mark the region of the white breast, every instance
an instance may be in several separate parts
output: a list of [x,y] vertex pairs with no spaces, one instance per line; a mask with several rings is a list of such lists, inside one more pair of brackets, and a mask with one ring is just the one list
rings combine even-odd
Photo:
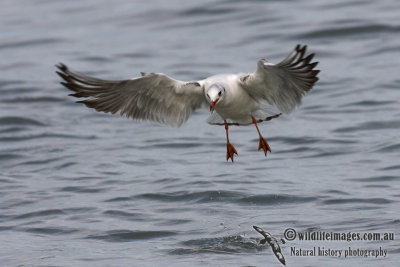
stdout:
[[205,81],[207,87],[215,83],[220,83],[225,85],[226,90],[223,101],[216,106],[215,111],[224,119],[231,120],[239,123],[251,121],[251,113],[257,109],[257,102],[252,99],[239,85],[239,75],[228,74],[226,75],[219,75],[213,76],[209,78]]

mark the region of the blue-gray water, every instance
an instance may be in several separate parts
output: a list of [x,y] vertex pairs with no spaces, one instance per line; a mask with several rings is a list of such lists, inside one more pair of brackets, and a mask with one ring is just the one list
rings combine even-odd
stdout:
[[[400,133],[400,4],[396,1],[165,1],[159,4],[148,1],[103,1],[2,0],[0,8],[0,266],[281,266],[269,247],[257,245],[261,237],[251,226],[258,225],[278,238],[282,238],[284,229],[290,227],[299,231],[354,232],[394,232],[394,241],[332,242],[309,242],[294,240],[281,246],[288,266],[397,266],[399,259]],[[162,72],[182,80],[195,80],[219,73],[253,72],[260,57],[276,63],[298,43],[307,44],[319,62],[320,80],[294,113],[261,125],[260,129],[274,151],[266,158],[258,150],[258,136],[254,127],[231,127],[230,138],[239,155],[233,164],[225,160],[226,147],[224,127],[207,125],[205,121],[209,113],[207,109],[197,111],[182,128],[171,128],[96,112],[74,102],[54,72],[56,63],[63,62],[77,70],[106,79],[123,79],[137,76],[140,71]],[[315,245],[336,248],[383,248],[389,252],[386,258],[295,257],[291,255],[291,247],[309,248]]]

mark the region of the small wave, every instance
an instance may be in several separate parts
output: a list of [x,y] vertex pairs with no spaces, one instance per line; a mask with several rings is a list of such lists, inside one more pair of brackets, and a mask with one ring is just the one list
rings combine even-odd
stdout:
[[19,229],[22,231],[39,234],[58,235],[75,233],[79,231],[75,229],[65,228],[47,227],[31,227],[29,228],[25,228]]
[[143,158],[143,159],[135,161],[133,160],[124,160],[120,162],[130,165],[137,166],[145,167],[143,166],[150,166],[159,165],[163,162],[161,160],[150,158]]
[[327,190],[323,191],[324,194],[329,195],[348,195],[350,194],[340,190],[334,190],[330,189],[332,190]]
[[79,60],[91,62],[96,62],[94,63],[101,62],[111,62],[114,60],[111,58],[104,57],[98,56],[86,56],[84,57],[80,57]]
[[169,225],[179,225],[183,224],[192,223],[193,221],[194,220],[184,219],[167,219],[155,224],[156,225],[162,226]]
[[41,217],[55,215],[61,215],[65,213],[62,210],[58,209],[47,209],[49,210],[44,210],[32,212],[27,213],[14,217],[14,219],[24,219],[36,217]]
[[333,199],[322,201],[323,204],[328,205],[344,204],[357,203],[361,203],[376,204],[380,205],[381,204],[388,204],[393,202],[389,200],[384,198],[350,198],[348,199]]
[[342,27],[330,28],[319,30],[321,29],[315,30],[310,32],[297,35],[298,38],[310,39],[315,38],[332,38],[345,37],[349,36],[354,37],[363,34],[375,34],[383,32],[399,32],[400,28],[395,26],[385,25],[375,24],[377,25],[368,25],[356,26]]
[[13,87],[5,89],[1,89],[1,93],[4,95],[10,94],[11,95],[17,95],[15,94],[25,95],[28,93],[37,92],[41,91],[41,89],[36,87],[29,86],[25,86],[23,87]]
[[9,85],[19,85],[24,83],[23,81],[17,80],[0,80],[0,89]]
[[398,176],[391,176],[388,175],[384,176],[380,176],[365,178],[357,178],[349,179],[349,181],[364,182],[388,182],[400,180],[400,177]]
[[277,154],[292,153],[305,152],[310,151],[314,151],[317,149],[310,147],[300,146],[302,147],[297,147],[290,149],[285,150],[281,150],[277,151]]
[[389,83],[382,84],[382,86],[383,88],[392,89],[398,90],[400,86],[400,80],[395,80]]
[[154,57],[154,54],[150,53],[141,52],[143,53],[136,52],[138,53],[125,53],[117,54],[114,56],[121,58],[132,58],[136,59],[141,58],[149,58]]
[[384,101],[368,100],[364,100],[362,101],[358,101],[351,103],[350,103],[343,105],[339,106],[341,107],[358,106],[372,107],[370,106],[380,106],[385,105],[394,104],[397,102],[395,101]]
[[66,102],[66,100],[61,98],[49,97],[16,97],[18,98],[8,99],[2,100],[2,102],[7,103],[49,103]]
[[186,192],[166,193],[148,193],[139,195],[134,198],[153,200],[162,201],[168,201],[172,202],[179,201],[193,201],[199,203],[203,203],[212,202],[218,200],[222,200],[227,198],[232,199],[238,196],[238,192],[224,191],[204,191],[191,193]]
[[66,192],[83,193],[99,193],[104,191],[107,189],[101,188],[90,188],[83,186],[65,186],[67,187],[63,187],[59,189],[58,190],[58,191],[62,192]]
[[186,247],[191,247],[189,248],[181,248],[170,251],[170,254],[181,254],[204,253],[209,253],[226,254],[248,252],[254,252],[254,250],[259,250],[262,248],[257,244],[256,240],[247,239],[241,236],[235,235],[237,236],[231,236],[211,238],[206,238],[190,240],[182,242],[181,244]]
[[114,230],[112,231],[108,231],[104,234],[94,235],[90,235],[85,238],[90,239],[94,239],[106,241],[111,242],[128,242],[138,240],[142,240],[158,238],[166,237],[175,235],[177,234],[176,232],[166,231],[141,231],[119,230]]
[[22,155],[14,154],[0,154],[0,161],[12,160],[14,159],[23,158],[23,156]]
[[67,168],[69,167],[77,164],[77,162],[66,162],[68,163],[64,163],[56,167],[57,171],[58,170],[62,169]]
[[21,41],[17,42],[12,42],[0,44],[0,49],[12,49],[19,48],[36,46],[41,45],[52,44],[61,42],[65,42],[66,41],[58,38],[40,38],[42,39],[37,39]]
[[317,200],[317,198],[315,197],[304,197],[289,195],[283,195],[268,194],[264,195],[256,195],[248,197],[244,197],[237,200],[238,203],[247,204],[269,205],[289,204],[294,203],[296,204],[310,202]]
[[2,137],[1,136],[0,141],[18,141],[35,139],[46,138],[60,138],[71,139],[75,139],[92,140],[98,138],[95,136],[80,136],[76,135],[60,134],[52,134],[45,133],[36,135],[18,136],[10,136]]
[[391,166],[386,167],[378,169],[381,170],[385,170],[383,171],[388,170],[396,170],[400,169],[400,165],[393,165]]
[[386,54],[390,53],[391,54],[400,52],[400,47],[398,46],[388,46],[390,47],[384,46],[373,46],[375,47],[371,47],[371,50],[366,52],[361,53],[360,56],[366,56],[375,55]]
[[7,202],[7,205],[5,209],[11,209],[16,207],[30,205],[30,204],[34,204],[36,202],[34,201],[22,200],[16,199],[15,200],[11,200]]
[[192,143],[187,142],[185,143],[167,143],[161,144],[163,143],[151,145],[147,145],[146,148],[152,147],[157,148],[166,148],[177,149],[181,149],[190,148],[199,147],[203,145],[203,143],[196,143],[190,142]]
[[47,165],[49,163],[58,161],[63,159],[63,157],[58,157],[54,158],[47,158],[43,160],[30,160],[23,162],[19,163],[19,165]]
[[29,125],[40,126],[44,126],[47,125],[41,122],[33,119],[22,117],[10,116],[8,117],[0,117],[0,125]]
[[177,202],[184,201],[184,202],[191,201],[197,203],[224,202],[244,204],[275,205],[273,204],[301,203],[314,201],[317,199],[314,197],[303,197],[288,195],[276,195],[272,194],[248,196],[242,193],[237,192],[233,191],[204,191],[191,193],[186,192],[168,193],[151,193],[143,194],[129,198],[121,198],[113,199],[113,201],[123,201],[130,200],[135,198],[159,201]]
[[358,126],[354,127],[346,127],[335,129],[334,132],[343,133],[361,131],[375,130],[390,129],[396,129],[400,128],[400,121],[373,121],[369,122],[363,123]]
[[[322,141],[321,139],[312,137],[305,136],[301,137],[295,137],[282,136],[278,137],[270,138],[272,142],[273,141],[280,141],[284,143],[291,144],[312,144],[317,143]],[[253,139],[253,142],[258,142],[259,139]]]
[[131,201],[135,198],[133,197],[117,197],[109,199],[108,199],[103,202],[120,202]]
[[303,156],[303,158],[320,158],[336,156],[341,155],[352,153],[354,152],[349,150],[346,151],[342,149],[335,149],[335,152],[332,148],[332,151],[324,151],[313,155],[307,156]]
[[144,221],[147,219],[145,218],[144,218],[143,214],[137,213],[128,212],[117,210],[108,210],[102,213],[110,217],[117,217],[129,220],[136,221]]
[[14,184],[17,182],[13,179],[7,178],[0,178],[0,183]]
[[208,17],[218,15],[226,15],[230,13],[233,13],[237,11],[235,8],[224,8],[208,7],[204,7],[200,6],[198,7],[190,8],[182,11],[177,14],[180,16],[186,16],[191,17],[195,16],[204,17]]
[[4,128],[0,130],[0,133],[9,133],[20,132],[26,130],[27,127],[6,127],[8,128]]
[[39,217],[53,216],[74,213],[86,213],[89,211],[94,210],[94,208],[86,207],[80,207],[78,208],[59,209],[50,209],[37,211],[25,213],[20,215],[14,216],[13,219],[25,219]]
[[[18,69],[18,71],[19,71],[24,68],[34,67],[32,66],[36,65],[34,63],[26,62],[15,62],[17,63],[12,63],[0,66],[0,70],[4,70],[8,71],[14,69]],[[1,85],[0,83],[0,87],[1,89]],[[21,83],[23,83],[22,81]]]
[[388,145],[384,147],[377,150],[375,151],[378,152],[396,152],[400,151],[400,144],[394,144],[392,145]]

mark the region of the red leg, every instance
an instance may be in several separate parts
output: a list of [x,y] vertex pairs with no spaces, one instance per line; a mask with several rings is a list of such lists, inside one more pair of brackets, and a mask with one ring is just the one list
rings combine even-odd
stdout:
[[226,159],[228,160],[230,157],[233,163],[234,154],[238,155],[237,151],[236,150],[233,146],[234,145],[231,145],[229,141],[228,130],[228,125],[226,121],[227,120],[224,120],[226,133],[227,143],[227,152]]
[[271,149],[267,142],[262,136],[259,130],[256,119],[251,115],[252,120],[256,128],[260,138],[258,150],[260,150],[261,148],[264,150],[265,156],[267,153],[267,151],[271,152]]

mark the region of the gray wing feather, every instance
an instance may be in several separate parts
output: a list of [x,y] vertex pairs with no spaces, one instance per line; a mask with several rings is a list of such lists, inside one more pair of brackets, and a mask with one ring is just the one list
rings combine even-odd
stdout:
[[119,110],[120,114],[134,119],[154,121],[172,126],[179,126],[186,121],[194,110],[200,107],[205,100],[202,86],[197,82],[191,82],[187,83],[173,79],[163,74],[147,73],[142,73],[142,77],[127,80],[117,81],[111,81],[103,80],[87,76],[71,70],[63,64],[59,64],[57,74],[65,81],[60,83],[74,92],[71,96],[87,99],[77,102],[99,111],[116,114]]
[[315,54],[311,54],[305,57],[306,50],[306,46],[297,45],[295,49],[282,61],[275,65],[268,63],[263,59],[258,61],[257,72],[241,77],[241,87],[252,97],[256,100],[263,99],[272,105],[276,105],[283,113],[290,113],[297,106],[301,104],[301,100],[304,94],[310,90],[318,80],[317,74],[321,71],[314,69],[319,62],[310,63]]

